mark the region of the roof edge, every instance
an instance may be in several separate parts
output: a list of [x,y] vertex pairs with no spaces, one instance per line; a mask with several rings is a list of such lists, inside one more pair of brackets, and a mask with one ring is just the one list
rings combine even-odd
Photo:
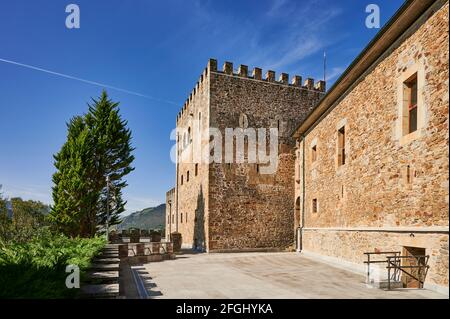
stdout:
[[396,12],[361,52],[352,62],[323,97],[318,104],[297,127],[291,136],[298,138],[310,129],[314,125],[318,122],[323,114],[338,101],[342,94],[348,90],[359,78],[379,57],[383,55],[386,51],[410,26],[414,24],[419,17],[435,3],[441,0],[407,0]]

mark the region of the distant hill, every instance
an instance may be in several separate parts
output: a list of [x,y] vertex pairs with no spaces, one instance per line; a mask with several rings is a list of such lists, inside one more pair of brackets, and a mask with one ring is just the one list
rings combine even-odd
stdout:
[[142,229],[163,229],[165,224],[165,213],[166,205],[162,203],[160,206],[143,209],[142,211],[135,212],[123,218],[122,224],[117,225],[117,230],[127,229],[131,227],[134,227]]

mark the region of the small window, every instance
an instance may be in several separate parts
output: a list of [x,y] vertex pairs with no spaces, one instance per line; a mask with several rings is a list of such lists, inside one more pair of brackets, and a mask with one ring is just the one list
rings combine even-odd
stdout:
[[186,131],[183,135],[183,149],[184,149],[186,148],[188,143],[187,140],[188,142],[188,137]]
[[317,160],[317,145],[313,145],[315,146],[312,146],[311,151],[311,161],[314,162]]
[[185,221],[188,222],[188,213],[186,213],[185,216]]
[[346,161],[346,154],[345,150],[346,138],[345,126],[338,130],[338,166],[340,166],[345,165]]
[[189,182],[189,175],[190,175],[189,171],[187,171],[187,175],[186,182]]
[[259,164],[256,164],[256,172],[259,173],[260,169]]
[[317,213],[318,211],[318,203],[317,198],[314,198],[312,201],[312,211],[313,213]]
[[174,223],[175,217],[174,219],[174,215],[173,213],[171,222]]
[[407,165],[406,170],[406,182],[407,184],[411,184],[412,183],[412,179],[413,175],[412,174],[410,165]]
[[406,99],[408,107],[408,133],[414,133],[417,129],[417,98],[418,94],[417,83],[417,74],[414,74],[410,79],[405,82],[406,94]]
[[183,185],[183,175],[181,175],[181,185]]
[[195,176],[199,175],[198,174],[198,164],[199,163],[195,164]]
[[180,222],[183,223],[183,213],[181,213],[181,215]]

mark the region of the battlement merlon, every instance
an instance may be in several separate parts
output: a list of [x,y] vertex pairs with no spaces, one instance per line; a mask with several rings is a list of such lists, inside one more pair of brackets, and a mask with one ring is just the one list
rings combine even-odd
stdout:
[[248,73],[248,66],[241,64],[238,68],[236,73],[233,67],[233,62],[225,61],[222,67],[222,70],[218,70],[217,67],[218,64],[216,59],[209,59],[207,68],[206,69],[207,71],[240,77],[263,81],[300,87],[311,90],[325,92],[325,81],[318,81],[315,86],[315,82],[311,77],[306,80],[304,85],[302,85],[302,77],[298,75],[294,75],[290,84],[289,81],[289,74],[285,73],[281,73],[278,80],[276,80],[276,75],[275,71],[271,70],[266,71],[265,78],[262,77],[262,69],[258,67],[254,67],[250,76]]
[[313,91],[325,93],[326,89],[326,82],[321,80],[315,83],[313,78],[307,78],[302,86],[302,77],[298,75],[293,75],[291,84],[289,81],[289,74],[285,73],[281,73],[278,80],[276,80],[276,73],[272,70],[267,71],[264,78],[262,76],[262,69],[258,67],[253,68],[251,75],[248,74],[248,65],[239,65],[236,73],[234,72],[233,63],[225,60],[221,71],[217,69],[218,64],[217,60],[211,58],[196,84],[187,99],[177,116],[177,122],[181,119],[184,113],[192,102],[195,97],[200,90],[203,83],[209,73],[219,73],[231,76],[272,83],[274,84],[285,85]]

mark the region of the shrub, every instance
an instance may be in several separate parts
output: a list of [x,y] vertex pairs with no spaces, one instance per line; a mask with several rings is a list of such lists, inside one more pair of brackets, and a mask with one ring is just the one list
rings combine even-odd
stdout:
[[106,242],[104,238],[76,238],[72,239],[60,234],[53,234],[46,228],[40,230],[39,234],[26,243],[0,243],[0,298],[73,298],[77,296],[78,289],[68,289],[65,285],[66,276],[70,274],[65,272],[66,266],[70,264],[78,265],[82,276],[89,265],[91,260],[104,246]]

